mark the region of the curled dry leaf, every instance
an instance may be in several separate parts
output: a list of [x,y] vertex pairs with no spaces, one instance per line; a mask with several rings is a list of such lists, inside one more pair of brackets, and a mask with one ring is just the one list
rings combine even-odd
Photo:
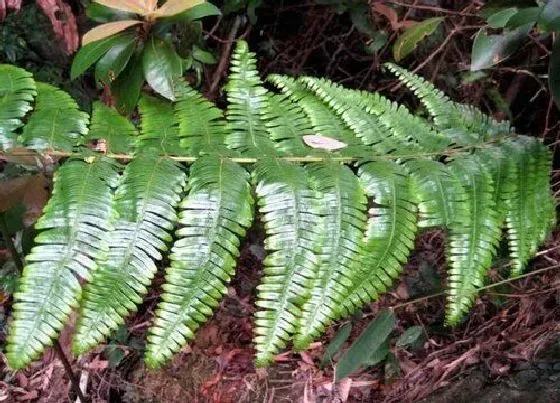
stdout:
[[0,0],[0,21],[3,21],[6,16],[7,12],[7,10],[12,10],[16,12],[20,11],[22,0]]
[[0,213],[5,212],[18,203],[24,203],[26,211],[23,218],[24,226],[29,227],[35,222],[40,215],[48,199],[48,192],[46,189],[47,181],[46,176],[40,175],[24,176],[6,181],[0,182],[0,193],[2,196],[0,199]]
[[316,148],[323,149],[331,151],[338,150],[347,147],[347,144],[344,143],[332,138],[326,136],[318,135],[306,135],[302,137],[305,144],[312,148]]
[[41,8],[50,21],[57,38],[62,41],[64,53],[71,54],[78,50],[79,42],[79,37],[76,20],[70,6],[61,0],[37,0],[37,3]]

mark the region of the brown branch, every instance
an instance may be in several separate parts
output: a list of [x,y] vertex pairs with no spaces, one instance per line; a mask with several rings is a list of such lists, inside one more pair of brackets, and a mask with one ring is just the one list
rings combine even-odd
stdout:
[[81,403],[86,403],[86,400],[82,392],[79,384],[79,380],[75,377],[70,363],[67,358],[58,340],[54,340],[54,348],[61,361],[63,364],[66,373],[70,379],[72,389],[77,396]]

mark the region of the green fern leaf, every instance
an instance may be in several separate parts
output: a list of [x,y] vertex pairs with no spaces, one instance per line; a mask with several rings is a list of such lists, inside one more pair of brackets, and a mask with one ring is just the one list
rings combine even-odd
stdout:
[[236,49],[231,58],[231,73],[226,87],[228,104],[226,115],[230,128],[226,141],[229,147],[247,156],[275,155],[274,145],[269,137],[264,116],[269,108],[268,103],[267,90],[262,87],[262,82],[257,71],[255,54],[249,51],[246,41],[238,41]]
[[347,296],[343,301],[344,307],[349,313],[378,298],[379,294],[383,293],[400,274],[402,267],[414,246],[414,242],[417,229],[417,215],[411,183],[407,172],[402,166],[390,161],[373,161],[361,165],[358,172],[359,177],[366,194],[373,198],[373,205],[370,209],[364,243],[365,243],[361,269],[352,277],[352,286],[347,288]]
[[93,103],[92,118],[91,124],[89,132],[84,138],[84,142],[104,140],[107,153],[131,153],[137,140],[137,130],[128,119],[120,115],[116,109],[109,107],[98,101]]
[[180,146],[179,129],[174,117],[174,110],[172,104],[161,99],[144,94],[139,100],[138,107],[141,118],[141,130],[138,138],[139,142],[139,148],[153,148],[158,150],[162,155],[185,155],[187,150]]
[[236,259],[239,255],[240,238],[244,236],[247,228],[251,225],[253,213],[251,192],[246,171],[235,163],[206,155],[192,165],[189,180],[190,191],[187,197],[181,202],[179,220],[181,227],[176,233],[177,237],[170,255],[171,265],[166,272],[166,282],[163,288],[162,300],[158,305],[153,325],[149,331],[148,342],[145,360],[149,367],[156,368],[160,366],[194,337],[194,333],[199,326],[207,320],[223,295],[227,293],[226,284],[234,274]]
[[16,139],[14,131],[22,126],[22,119],[32,108],[31,104],[35,98],[36,92],[36,86],[32,74],[27,71],[11,65],[0,64],[0,150],[5,150],[13,147]]
[[449,164],[451,171],[458,179],[464,188],[467,196],[464,214],[455,214],[454,221],[451,225],[449,239],[447,245],[449,266],[448,273],[448,299],[446,321],[450,326],[458,323],[471,306],[476,297],[477,289],[483,286],[486,275],[491,266],[501,235],[499,217],[494,198],[494,185],[491,174],[487,168],[477,157],[473,156],[457,158]]
[[317,185],[325,211],[325,216],[323,222],[325,234],[317,274],[314,280],[310,298],[304,302],[296,333],[294,339],[294,345],[296,349],[306,349],[311,342],[318,338],[329,324],[340,316],[340,308],[343,304],[346,288],[352,285],[352,276],[363,268],[360,257],[363,247],[362,240],[367,218],[365,213],[367,201],[366,197],[356,176],[348,167],[336,163],[315,164],[308,167],[311,178]]
[[463,207],[467,198],[465,191],[459,181],[449,170],[446,166],[436,161],[424,159],[414,159],[406,162],[406,166],[411,175],[412,181],[413,193],[418,209],[419,220],[418,225],[421,228],[440,227],[449,228],[455,218],[464,216]]
[[308,89],[302,80],[296,80],[289,77],[277,75],[272,75],[267,78],[296,104],[301,106],[310,121],[315,134],[335,139],[347,145],[341,152],[344,155],[360,156],[367,153],[360,141],[348,126],[335,114],[331,110],[323,101],[314,95],[312,91]]
[[302,108],[284,95],[278,94],[273,95],[267,94],[269,107],[265,115],[266,124],[270,137],[275,143],[279,154],[283,155],[304,156],[310,153],[310,149],[304,143],[301,138],[305,135],[312,135],[313,131],[310,123]]
[[22,138],[23,144],[29,148],[39,150],[50,148],[60,151],[71,151],[88,131],[87,127],[89,119],[88,114],[79,110],[78,105],[70,95],[48,84],[36,82],[37,94],[34,111],[30,116],[23,130]]
[[176,94],[177,102],[175,105],[175,118],[178,122],[179,126],[179,135],[181,139],[181,146],[185,148],[191,155],[199,155],[203,153],[219,153],[223,155],[232,154],[225,148],[225,140],[228,129],[222,111],[196,91],[182,81],[176,84]]
[[7,352],[8,362],[13,369],[23,368],[40,355],[46,346],[51,344],[64,325],[72,311],[77,305],[81,295],[81,289],[78,277],[87,280],[96,266],[95,260],[103,258],[107,251],[106,234],[110,229],[111,189],[115,184],[117,177],[113,165],[106,161],[98,161],[87,163],[77,160],[73,160],[64,164],[55,174],[53,194],[36,226],[40,232],[35,239],[36,245],[26,259],[26,264],[15,295],[13,320],[9,330]]
[[255,167],[255,176],[258,183],[256,191],[258,198],[258,203],[266,231],[265,245],[268,255],[265,259],[264,277],[257,288],[258,292],[256,305],[261,309],[256,312],[254,344],[256,349],[256,366],[265,366],[272,362],[274,356],[279,350],[284,348],[290,337],[296,330],[297,321],[301,314],[301,304],[309,295],[315,276],[322,239],[322,209],[316,192],[309,188],[308,179],[305,169],[281,160],[270,160],[262,159]]
[[175,208],[179,201],[185,178],[179,166],[170,160],[151,153],[144,152],[130,162],[126,168],[116,191],[113,210],[116,215],[113,225],[114,229],[108,236],[109,248],[107,259],[98,261],[98,268],[85,288],[80,310],[80,317],[73,342],[73,349],[76,354],[81,354],[94,347],[125,321],[124,316],[136,310],[136,306],[142,302],[142,297],[146,292],[157,269],[154,261],[162,259],[161,253],[167,249],[166,243],[172,240],[170,233],[174,227],[176,219]]

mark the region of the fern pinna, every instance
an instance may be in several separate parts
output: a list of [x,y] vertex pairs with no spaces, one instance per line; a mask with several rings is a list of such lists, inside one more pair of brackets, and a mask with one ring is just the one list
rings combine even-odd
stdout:
[[[439,227],[446,231],[448,264],[446,323],[456,326],[471,307],[479,288],[484,285],[504,232],[509,253],[512,277],[520,274],[556,223],[556,203],[549,185],[551,158],[548,149],[535,138],[514,134],[507,122],[498,122],[471,107],[454,102],[423,79],[395,65],[387,65],[420,99],[431,116],[424,118],[377,94],[347,89],[321,78],[270,76],[267,80],[279,89],[276,93],[264,85],[255,68],[256,62],[246,43],[240,41],[232,59],[232,74],[226,86],[228,104],[225,114],[182,80],[175,83],[175,103],[145,94],[139,104],[139,129],[111,108],[94,102],[91,120],[66,94],[46,84],[36,83],[28,72],[9,65],[0,65],[0,143],[6,156],[12,148],[26,147],[36,152],[68,156],[55,173],[53,194],[35,228],[39,231],[16,291],[7,347],[8,363],[14,368],[24,368],[53,342],[74,308],[80,313],[73,340],[73,351],[79,355],[102,343],[140,304],[166,251],[170,251],[161,295],[147,339],[146,362],[152,369],[161,366],[190,341],[220,302],[234,273],[241,244],[257,213],[264,224],[266,255],[261,283],[257,288],[254,339],[257,365],[270,365],[277,353],[293,342],[295,349],[306,349],[333,321],[349,315],[378,298],[398,279],[420,229]],[[90,142],[104,142],[105,154],[92,153]],[[309,147],[309,135],[328,143],[323,147]],[[343,145],[334,151],[327,146],[332,139]]]

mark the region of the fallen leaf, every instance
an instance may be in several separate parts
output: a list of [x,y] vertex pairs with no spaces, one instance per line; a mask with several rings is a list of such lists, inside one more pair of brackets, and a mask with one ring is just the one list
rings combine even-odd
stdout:
[[332,138],[326,136],[318,135],[306,135],[302,137],[305,144],[313,148],[318,148],[327,150],[332,151],[340,149],[347,147],[347,144],[344,143]]

